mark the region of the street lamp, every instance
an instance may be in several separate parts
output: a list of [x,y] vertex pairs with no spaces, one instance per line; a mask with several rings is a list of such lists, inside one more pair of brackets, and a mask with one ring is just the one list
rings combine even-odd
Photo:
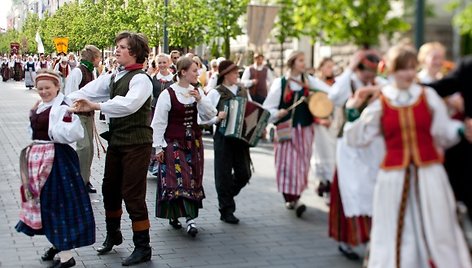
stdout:
[[415,45],[418,50],[424,42],[424,22],[425,4],[425,0],[416,0],[416,13],[415,34]]
[[164,53],[168,54],[169,52],[168,32],[167,29],[167,23],[168,11],[167,13],[168,5],[168,0],[164,0],[165,8],[164,20],[163,31],[163,39]]

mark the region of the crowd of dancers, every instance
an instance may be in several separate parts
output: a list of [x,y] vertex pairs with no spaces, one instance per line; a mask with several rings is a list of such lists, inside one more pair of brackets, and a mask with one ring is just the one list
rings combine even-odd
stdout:
[[[301,217],[308,207],[299,200],[309,183],[311,167],[320,183],[317,190],[330,207],[328,235],[338,241],[340,252],[349,259],[359,259],[360,253],[356,246],[369,243],[364,264],[373,268],[403,267],[472,267],[470,252],[456,212],[458,199],[472,210],[467,190],[467,160],[472,158],[472,102],[467,86],[471,79],[472,60],[466,57],[450,74],[443,72],[445,49],[440,43],[427,43],[418,52],[407,44],[393,46],[384,56],[373,50],[361,50],[355,53],[342,73],[335,77],[335,62],[329,58],[322,60],[315,74],[308,74],[304,52],[293,51],[287,59],[287,72],[277,78],[260,53],[254,54],[254,63],[241,72],[237,63],[220,57],[207,63],[191,53],[183,55],[178,51],[152,56],[145,35],[122,31],[116,37],[115,55],[100,72],[101,52],[91,44],[82,50],[75,66],[71,67],[71,58],[62,58],[54,67],[41,59],[36,64],[33,57],[21,68],[34,74],[26,84],[36,88],[41,99],[29,113],[34,142],[21,152],[21,214],[16,229],[30,236],[44,234],[53,245],[41,258],[46,261],[55,260],[52,267],[71,267],[76,264],[70,250],[95,243],[95,223],[89,197],[95,190],[90,183],[90,170],[94,152],[94,137],[98,139],[94,124],[95,110],[107,116],[109,130],[99,135],[108,142],[102,186],[106,226],[106,238],[97,254],[105,254],[122,243],[121,222],[123,200],[130,218],[135,250],[121,265],[127,266],[149,261],[152,257],[149,232],[150,224],[146,201],[147,174],[149,170],[158,177],[155,217],[166,219],[175,230],[184,227],[178,218],[185,218],[186,233],[194,237],[198,234],[197,219],[205,197],[203,186],[204,156],[202,133],[204,129],[214,130],[214,173],[221,222],[238,225],[235,198],[248,183],[252,175],[251,147],[243,140],[227,136],[219,131],[231,111],[228,101],[240,98],[259,104],[270,113],[269,120],[274,127],[275,181],[286,209],[293,210],[295,217]],[[324,92],[335,107],[330,116],[320,118],[312,114],[307,100],[315,92]],[[262,134],[262,139],[272,139],[268,131]],[[77,142],[76,151],[66,144]]]

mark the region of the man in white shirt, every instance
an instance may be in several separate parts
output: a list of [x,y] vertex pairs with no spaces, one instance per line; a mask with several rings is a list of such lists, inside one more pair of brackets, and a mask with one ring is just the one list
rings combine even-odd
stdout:
[[[92,45],[87,45],[81,52],[81,60],[78,66],[72,70],[66,81],[64,91],[66,95],[81,89],[90,82],[96,78],[94,74],[94,68],[99,65],[101,58],[101,51],[96,47]],[[90,182],[91,167],[94,153],[93,141],[94,111],[88,112],[78,113],[82,125],[85,131],[83,140],[77,141],[76,151],[79,158],[81,173],[82,177],[86,185],[86,188],[89,193],[96,193],[97,191]]]
[[250,66],[245,69],[241,78],[241,82],[244,86],[248,87],[250,94],[253,100],[261,104],[262,104],[267,96],[268,89],[273,81],[273,75],[270,69],[264,65],[264,58],[263,54],[255,53],[254,56],[254,64]]
[[74,107],[75,112],[85,112],[100,110],[110,118],[109,131],[101,136],[108,140],[108,145],[102,189],[106,218],[107,235],[102,247],[96,249],[101,254],[105,254],[111,251],[113,246],[121,244],[123,239],[120,229],[123,199],[132,223],[134,248],[133,254],[122,262],[122,266],[129,266],[151,260],[151,252],[149,230],[150,226],[146,201],[147,172],[152,146],[152,130],[150,122],[152,83],[149,77],[143,70],[143,64],[150,53],[147,39],[144,35],[130,32],[122,32],[116,36],[115,41],[116,45],[115,54],[117,62],[121,65],[117,72],[102,75],[79,90],[72,93],[68,96],[75,100]]

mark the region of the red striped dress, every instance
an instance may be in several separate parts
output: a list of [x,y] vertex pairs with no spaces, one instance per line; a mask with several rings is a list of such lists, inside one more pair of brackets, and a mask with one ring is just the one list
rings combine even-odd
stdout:
[[312,153],[312,145],[314,138],[314,129],[313,125],[303,127],[299,125],[291,129],[292,136],[291,140],[280,142],[276,142],[274,146],[275,152],[276,180],[277,178],[278,191],[284,193],[298,196],[307,188],[310,165],[310,161]]

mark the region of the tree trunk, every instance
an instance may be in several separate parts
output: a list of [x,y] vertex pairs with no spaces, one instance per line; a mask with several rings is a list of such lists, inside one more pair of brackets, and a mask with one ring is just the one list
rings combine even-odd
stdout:
[[282,42],[280,43],[281,47],[281,62],[280,73],[281,77],[283,75],[284,61],[284,48],[283,46],[284,42]]
[[226,59],[229,59],[230,57],[230,38],[227,34],[224,38],[223,48],[223,52]]

